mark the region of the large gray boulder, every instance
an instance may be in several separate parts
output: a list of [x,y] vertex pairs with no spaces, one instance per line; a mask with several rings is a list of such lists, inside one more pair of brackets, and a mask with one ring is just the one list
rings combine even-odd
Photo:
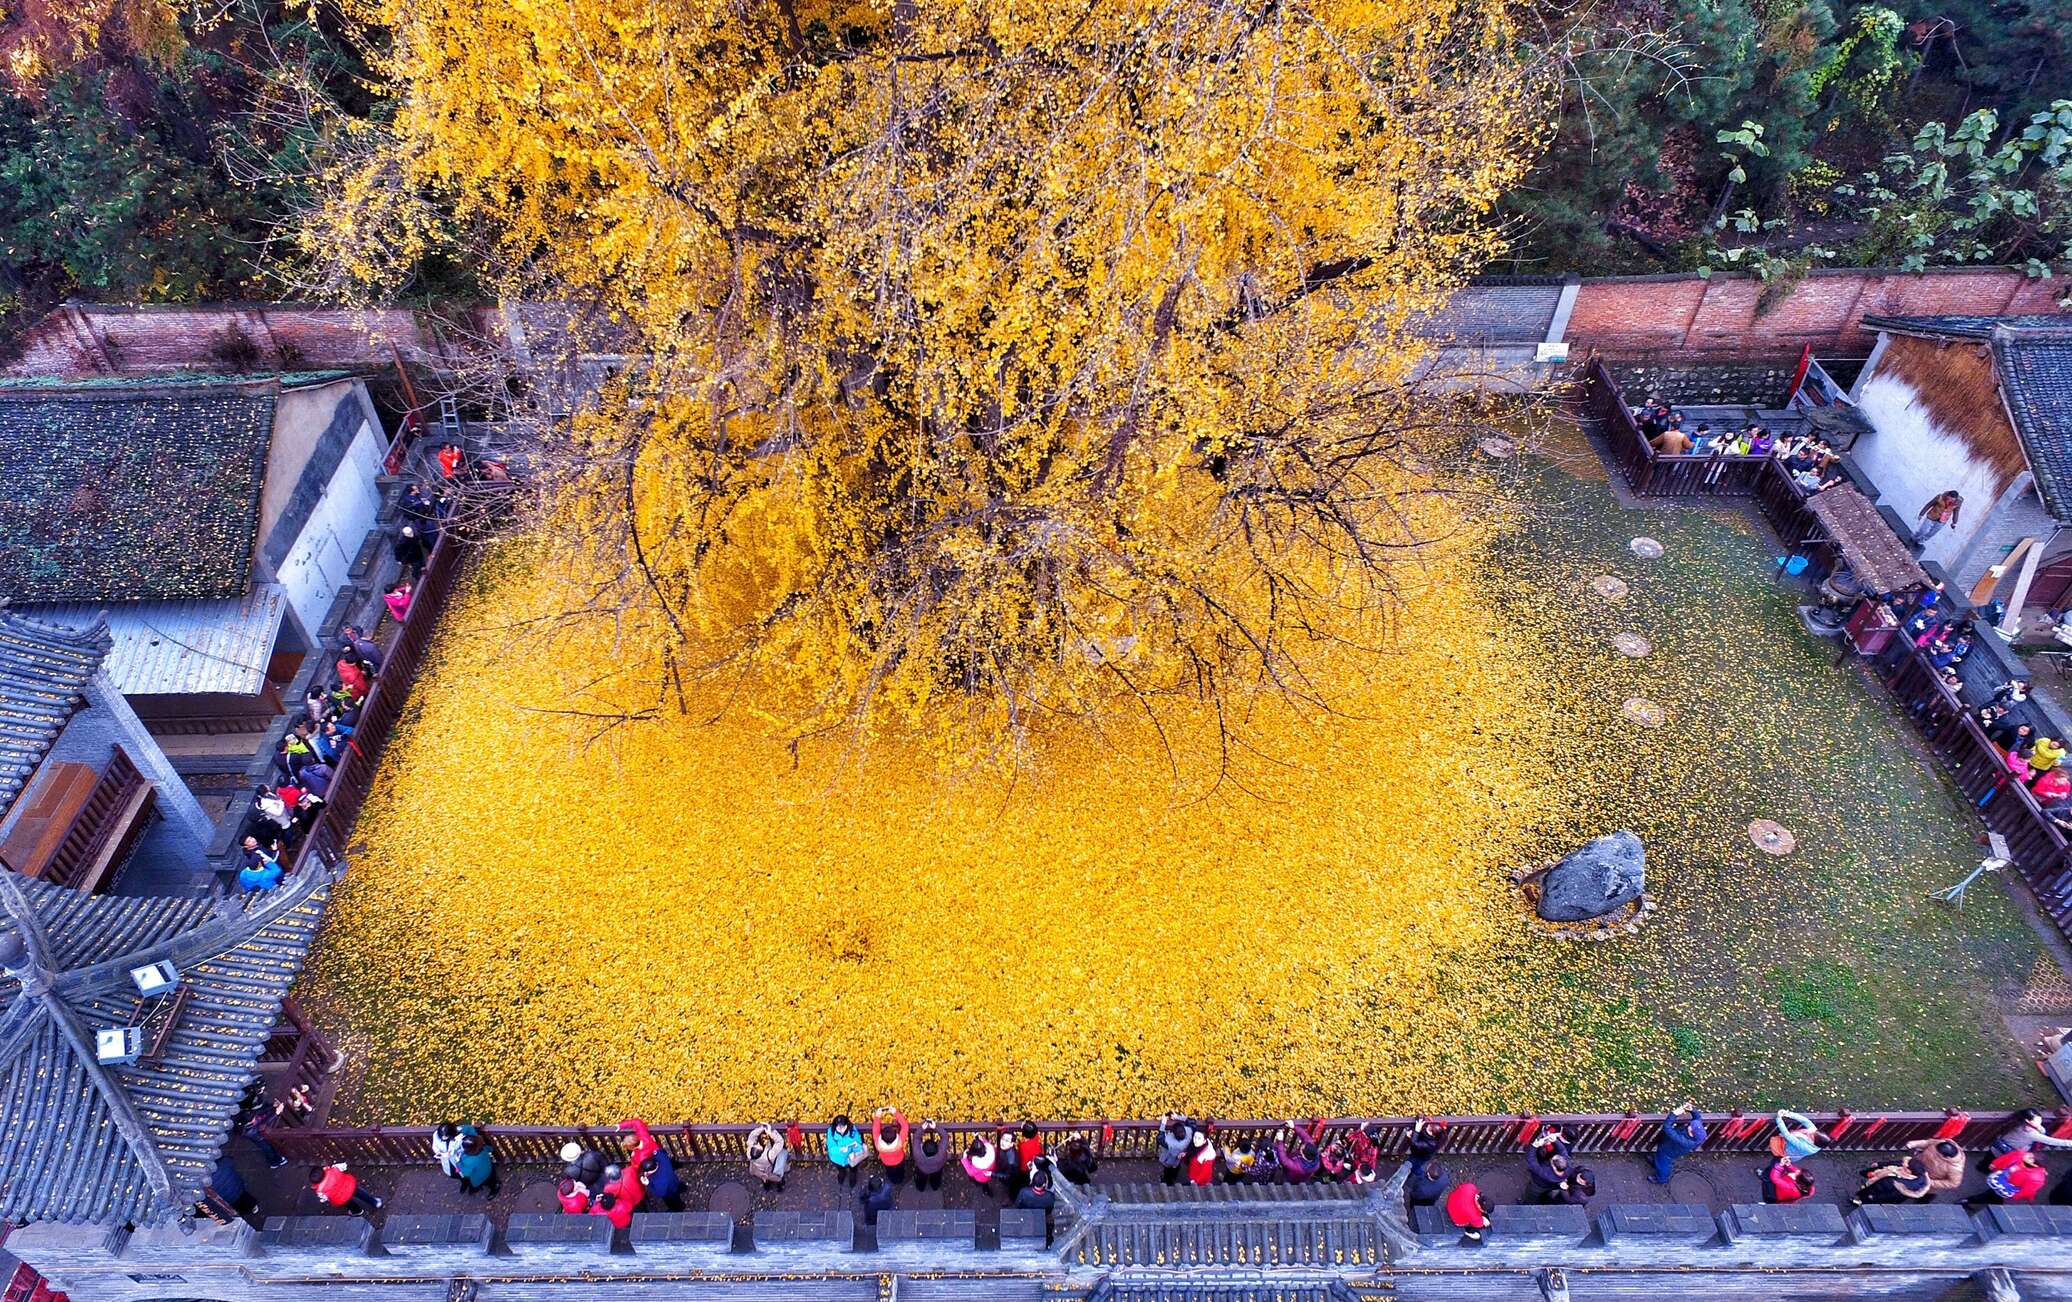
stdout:
[[1537,914],[1550,922],[1580,922],[1610,914],[1642,896],[1645,887],[1644,849],[1637,835],[1627,829],[1595,838],[1553,866],[1540,880]]

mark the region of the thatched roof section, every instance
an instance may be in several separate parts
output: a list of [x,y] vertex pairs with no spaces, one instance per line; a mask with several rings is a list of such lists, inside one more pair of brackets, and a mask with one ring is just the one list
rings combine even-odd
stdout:
[[1890,338],[1877,364],[1877,374],[1903,381],[1937,427],[1963,440],[1973,457],[1989,466],[1996,477],[1994,498],[2029,465],[2022,446],[2003,409],[1991,348],[1987,344],[1895,335]]
[[1851,484],[1838,484],[1808,498],[1809,508],[1841,549],[1844,560],[1858,579],[1876,592],[1892,592],[1928,582],[1928,577],[1917,562],[1908,544],[1897,536],[1870,500]]

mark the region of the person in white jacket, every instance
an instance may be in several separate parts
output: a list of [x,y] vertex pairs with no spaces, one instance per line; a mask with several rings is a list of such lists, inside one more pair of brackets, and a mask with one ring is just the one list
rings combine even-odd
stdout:
[[436,1127],[432,1133],[431,1144],[433,1155],[437,1161],[443,1174],[457,1181],[461,1180],[458,1162],[463,1137],[457,1123],[445,1122]]

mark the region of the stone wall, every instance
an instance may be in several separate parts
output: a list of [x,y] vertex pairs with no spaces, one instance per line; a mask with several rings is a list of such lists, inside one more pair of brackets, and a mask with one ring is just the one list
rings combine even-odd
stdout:
[[[243,1225],[125,1230],[39,1223],[15,1230],[6,1248],[74,1297],[102,1302],[146,1302],[172,1296],[210,1302],[362,1297],[364,1285],[380,1283],[387,1298],[415,1297],[410,1283],[528,1281],[527,1300],[610,1296],[598,1286],[631,1279],[737,1280],[744,1286],[773,1279],[837,1282],[877,1277],[1040,1281],[1047,1297],[1083,1296],[1108,1268],[1067,1268],[1031,1234],[1003,1234],[995,1247],[978,1236],[969,1212],[890,1214],[879,1223],[878,1250],[860,1250],[849,1214],[760,1213],[746,1237],[717,1214],[636,1216],[631,1234],[615,1234],[602,1218],[522,1213],[500,1232],[482,1216],[393,1217],[383,1226],[340,1215],[270,1219],[262,1231]],[[1736,1205],[1716,1214],[1698,1205],[1606,1206],[1593,1215],[1574,1207],[1500,1206],[1486,1244],[1466,1245],[1433,1209],[1420,1207],[1415,1239],[1389,1266],[1458,1275],[1468,1297],[1472,1281],[1533,1271],[1676,1271],[1686,1296],[1800,1296],[1793,1277],[1819,1282],[1823,1296],[1888,1295],[1901,1279],[1940,1279],[1944,1288],[1992,1283],[2009,1302],[2025,1294],[2020,1272],[2060,1272],[2072,1246],[2072,1208],[2030,1205],[1969,1210],[1952,1204],[1844,1209],[1825,1204]],[[1167,1266],[1135,1265],[1127,1273],[1139,1284],[1184,1272],[1190,1286],[1241,1278],[1282,1283],[1373,1279],[1375,1268],[1190,1259]],[[1203,1205],[1175,1210],[1192,1224],[1232,1209]],[[2032,1297],[2060,1296],[2040,1286]]]
[[1768,409],[1780,408],[1785,400],[1795,371],[1795,359],[1753,363],[1706,359],[1701,356],[1691,360],[1669,357],[1657,360],[1609,362],[1607,367],[1628,399],[1636,404],[1654,393],[1676,406],[1723,405],[1745,405]]
[[1919,273],[1875,269],[1816,270],[1766,305],[1759,302],[1764,284],[1751,275],[1611,277],[1583,281],[1567,324],[1567,337],[1576,356],[1594,350],[1609,357],[1633,360],[1661,359],[1701,354],[1748,359],[1793,359],[1809,344],[1817,355],[1866,356],[1875,340],[1860,326],[1864,315],[2006,315],[2055,312],[2057,299],[2072,291],[2072,277],[2031,279],[2017,268],[1941,268]]

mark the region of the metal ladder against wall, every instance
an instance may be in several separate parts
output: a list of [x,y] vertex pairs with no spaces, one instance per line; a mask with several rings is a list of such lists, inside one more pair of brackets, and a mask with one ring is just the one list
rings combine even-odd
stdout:
[[461,432],[461,422],[455,398],[448,395],[439,397],[437,431],[441,439],[451,439],[458,440]]

